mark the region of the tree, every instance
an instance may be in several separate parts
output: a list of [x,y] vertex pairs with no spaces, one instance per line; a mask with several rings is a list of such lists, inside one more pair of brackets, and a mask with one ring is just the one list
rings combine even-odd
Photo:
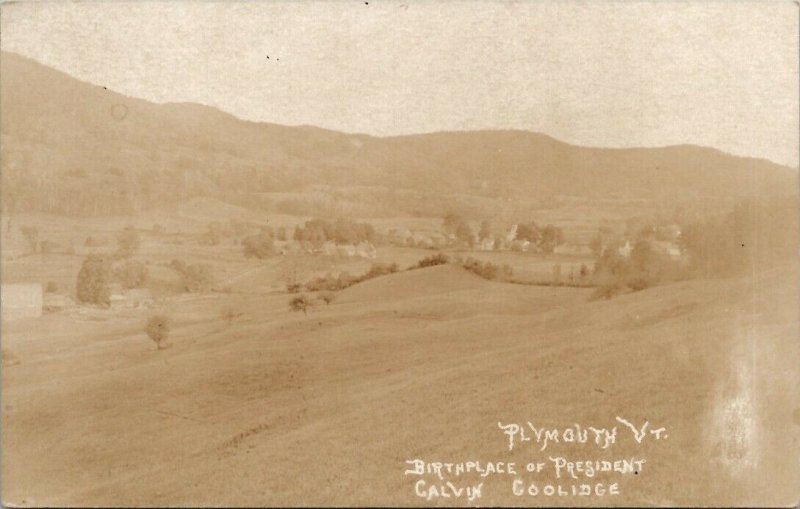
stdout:
[[140,246],[140,238],[138,233],[132,225],[128,225],[123,231],[118,234],[117,239],[118,247],[117,252],[118,256],[125,258],[129,257],[136,253]]
[[79,301],[88,303],[108,305],[110,301],[110,291],[109,287],[110,279],[110,263],[104,257],[96,255],[90,255],[83,262],[77,277],[76,293]]
[[149,318],[145,328],[147,334],[156,344],[159,350],[166,347],[166,340],[170,331],[170,321],[168,317],[164,315],[154,315]]
[[534,244],[536,244],[540,241],[541,233],[538,227],[535,222],[531,221],[530,223],[522,223],[518,224],[517,228],[516,237],[517,240],[525,241],[526,240]]
[[353,222],[345,219],[339,218],[335,224],[335,240],[337,244],[356,244],[359,240],[359,236],[357,231]]
[[457,231],[458,226],[464,223],[464,219],[457,214],[451,212],[446,215],[443,219],[443,228],[446,234],[453,234]]
[[541,232],[541,236],[539,240],[539,246],[542,251],[548,253],[552,253],[557,246],[563,244],[564,240],[563,233],[561,229],[552,225],[547,225]]
[[304,314],[307,314],[307,310],[311,303],[306,295],[298,295],[290,300],[289,304],[291,311],[303,311]]
[[470,247],[474,245],[475,241],[474,234],[471,228],[467,222],[461,222],[456,228],[455,234],[457,239],[465,243]]

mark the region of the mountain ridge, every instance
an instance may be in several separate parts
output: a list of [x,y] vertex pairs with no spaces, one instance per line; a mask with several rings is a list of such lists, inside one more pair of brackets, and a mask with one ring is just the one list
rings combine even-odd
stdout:
[[[538,200],[561,194],[583,197],[609,197],[623,199],[668,200],[673,196],[701,199],[789,192],[796,186],[797,170],[763,159],[738,156],[698,145],[672,145],[663,147],[599,148],[568,144],[547,134],[515,129],[437,132],[388,136],[341,132],[314,126],[290,126],[245,120],[213,106],[189,102],[156,103],[118,93],[103,86],[85,82],[23,56],[2,51],[0,119],[3,151],[2,166],[6,187],[26,195],[33,210],[60,211],[56,204],[77,192],[88,195],[70,175],[84,175],[96,186],[127,203],[123,208],[140,210],[170,196],[218,196],[222,194],[299,190],[312,185],[334,186],[377,185],[433,196],[453,193]],[[155,186],[171,188],[172,192],[146,195],[147,179],[156,179]],[[109,203],[95,208],[98,213],[121,212]],[[25,192],[34,180],[40,182],[34,192]],[[24,201],[12,198],[12,209]],[[90,199],[106,201],[102,196]]]

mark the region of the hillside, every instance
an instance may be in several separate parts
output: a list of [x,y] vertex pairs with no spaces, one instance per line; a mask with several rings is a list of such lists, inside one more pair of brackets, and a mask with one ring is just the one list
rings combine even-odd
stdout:
[[[480,505],[689,505],[700,498],[716,505],[789,504],[796,493],[797,445],[797,286],[778,272],[754,279],[694,281],[661,287],[607,301],[589,301],[587,291],[481,282],[451,267],[436,267],[364,282],[364,294],[350,301],[319,307],[306,315],[288,312],[285,296],[235,297],[244,316],[228,327],[214,313],[216,299],[187,300],[173,305],[176,322],[169,349],[157,353],[142,332],[140,314],[72,321],[62,314],[4,325],[3,350],[16,363],[3,368],[3,502],[24,505],[176,506],[214,503],[230,506],[313,504],[340,505],[424,505],[414,493],[415,477],[403,476],[407,459],[422,458],[431,461],[547,461],[548,455],[564,454],[581,459],[642,455],[648,460],[641,475],[622,475],[619,498],[519,498],[512,495],[508,477],[486,478]],[[497,421],[600,425],[613,424],[615,416],[666,427],[670,439],[638,446],[625,434],[610,453],[563,444],[507,451],[506,437],[497,429]],[[451,291],[398,300],[395,284],[413,284],[422,289],[441,286],[448,278]],[[465,501],[436,499],[426,505],[466,505]],[[455,483],[481,481],[475,475]]]
[[735,157],[709,148],[683,145],[663,148],[603,149],[572,146],[542,134],[518,131],[447,132],[383,138],[335,132],[311,127],[291,127],[243,121],[211,107],[194,104],[156,104],[119,94],[98,84],[89,84],[15,54],[3,51],[0,64],[4,205],[8,210],[53,212],[75,215],[104,215],[134,212],[199,196],[213,196],[240,203],[251,193],[307,189],[310,185],[383,187],[417,192],[408,208],[429,203],[431,196],[443,197],[459,193],[494,198],[540,201],[559,195],[588,199],[640,200],[720,200],[757,193],[796,192],[797,172],[764,160]]

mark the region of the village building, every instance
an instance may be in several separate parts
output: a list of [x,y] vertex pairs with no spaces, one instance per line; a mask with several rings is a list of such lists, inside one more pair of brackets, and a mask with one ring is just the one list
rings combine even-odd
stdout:
[[505,238],[506,242],[510,244],[514,242],[516,239],[517,234],[518,226],[517,224],[513,224],[507,233]]
[[623,257],[625,258],[629,258],[633,250],[633,248],[630,241],[626,240],[624,245],[619,248],[618,249],[618,254]]

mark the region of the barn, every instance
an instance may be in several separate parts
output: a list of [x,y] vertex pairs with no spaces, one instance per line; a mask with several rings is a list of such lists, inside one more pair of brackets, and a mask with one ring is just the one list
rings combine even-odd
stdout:
[[42,285],[37,283],[21,283],[17,284],[4,284],[0,285],[0,309],[2,312],[2,320],[7,321],[31,317],[38,317],[42,315],[43,305],[43,292]]

